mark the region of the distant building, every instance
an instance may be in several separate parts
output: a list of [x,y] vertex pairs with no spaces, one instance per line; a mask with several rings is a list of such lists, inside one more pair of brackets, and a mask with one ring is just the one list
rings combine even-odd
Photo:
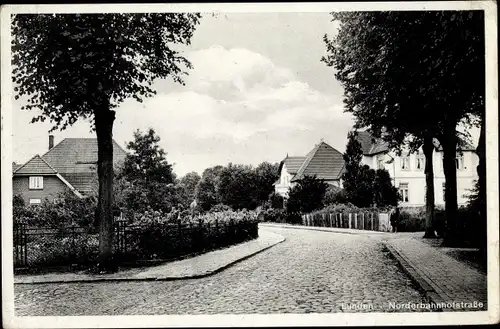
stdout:
[[278,181],[274,184],[276,193],[286,198],[290,189],[300,180],[307,176],[315,176],[319,179],[323,179],[327,183],[339,187],[341,186],[340,178],[344,168],[344,161],[341,153],[326,143],[321,141],[305,156],[289,156],[287,155],[285,159],[281,161],[279,169],[280,177]]
[[[21,165],[13,163],[13,194],[22,196],[26,204],[38,204],[45,200],[56,202],[59,195],[64,192],[71,191],[77,196],[82,197],[97,190],[97,138],[66,138],[54,147],[54,137],[49,135],[49,150],[41,156],[36,155],[25,163]],[[113,161],[116,168],[125,160],[126,153],[113,139]]]
[[[421,148],[415,153],[403,152],[401,156],[396,155],[395,152],[390,151],[385,143],[372,137],[367,131],[358,131],[358,140],[361,145],[363,153],[362,163],[374,169],[386,169],[389,173],[393,181],[394,186],[398,189],[403,199],[400,204],[402,206],[421,206],[425,205],[426,186],[424,168],[425,170],[425,157]],[[479,159],[472,145],[466,145],[457,151],[456,163],[457,171],[457,190],[458,204],[461,205],[467,203],[467,196],[474,185],[474,181],[478,178],[476,169]],[[442,149],[436,141],[433,157],[435,201],[435,205],[445,205],[445,200],[444,196],[445,178],[443,168],[443,154]]]

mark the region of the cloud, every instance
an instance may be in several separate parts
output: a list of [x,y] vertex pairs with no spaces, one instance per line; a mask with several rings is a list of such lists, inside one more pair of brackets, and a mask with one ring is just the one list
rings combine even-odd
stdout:
[[[219,164],[236,163],[257,164],[263,161],[280,161],[285,154],[305,155],[321,137],[341,151],[345,143],[347,131],[352,125],[351,118],[343,113],[341,95],[327,95],[316,90],[304,81],[300,81],[290,68],[281,67],[261,54],[243,48],[225,49],[219,45],[185,54],[195,67],[185,79],[185,86],[174,85],[170,80],[158,81],[155,85],[158,91],[157,95],[140,104],[130,99],[118,106],[113,137],[122,145],[131,140],[133,131],[137,129],[145,130],[152,126],[161,138],[161,146],[168,152],[168,161],[176,163],[175,170],[180,175],[193,170],[201,172],[207,167]],[[34,148],[46,150],[45,134],[49,128],[46,123],[35,124],[29,134],[25,134],[27,124],[18,120],[15,124],[15,144],[25,142],[31,137],[30,150],[33,154],[24,157],[23,161],[39,151]],[[56,133],[56,140],[76,135],[83,137],[94,136],[88,132],[88,123],[81,122],[62,133]]]

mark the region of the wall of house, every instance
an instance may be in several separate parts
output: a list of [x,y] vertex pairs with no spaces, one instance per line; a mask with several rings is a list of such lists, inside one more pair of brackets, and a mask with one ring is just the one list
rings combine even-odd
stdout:
[[43,189],[29,189],[29,176],[17,176],[13,178],[13,195],[18,194],[22,196],[24,200],[26,205],[30,205],[30,199],[41,199],[42,203],[45,198],[50,202],[53,202],[54,198],[57,198],[60,193],[66,192],[69,188],[60,180],[55,176],[44,176],[43,181]]
[[288,194],[289,189],[294,185],[291,181],[293,175],[289,174],[285,164],[282,167],[281,173],[280,174],[280,178],[278,184],[275,185],[275,192],[280,195],[284,197],[286,197]]
[[363,155],[361,162],[363,165],[367,165],[371,168],[375,168],[376,165],[375,160],[375,156],[369,156]]
[[[384,168],[388,171],[396,187],[403,183],[408,183],[409,202],[402,202],[401,206],[420,206],[425,205],[425,194],[426,188],[424,166],[420,169],[417,169],[417,155],[413,154],[409,155],[409,167],[406,171],[401,167],[402,158],[391,151],[389,154],[383,155]],[[473,188],[474,182],[477,178],[476,166],[478,165],[479,158],[473,151],[463,151],[463,169],[457,169],[457,193],[459,206],[467,203],[467,195],[470,194],[470,189]],[[434,176],[435,198],[436,205],[444,205],[444,199],[443,186],[445,179],[442,162],[443,152],[434,152],[433,157]],[[365,159],[363,163],[370,164],[372,168],[377,169],[377,155]],[[393,156],[394,162],[389,164],[385,162],[390,160]]]

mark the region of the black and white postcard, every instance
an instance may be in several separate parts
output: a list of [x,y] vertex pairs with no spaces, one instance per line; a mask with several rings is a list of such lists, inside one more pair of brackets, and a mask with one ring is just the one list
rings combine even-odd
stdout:
[[2,313],[5,328],[36,328],[402,325],[487,324],[499,322],[498,100],[497,5],[494,1],[417,2],[243,3],[8,5],[1,7]]

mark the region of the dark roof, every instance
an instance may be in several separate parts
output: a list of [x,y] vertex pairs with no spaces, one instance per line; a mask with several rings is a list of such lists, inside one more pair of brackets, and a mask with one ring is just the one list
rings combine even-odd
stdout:
[[23,166],[22,164],[12,163],[12,171],[13,173],[18,169]]
[[296,174],[304,162],[306,158],[305,156],[298,156],[288,157],[284,159],[284,163],[286,166],[287,172],[292,175]]
[[364,155],[374,155],[380,153],[385,152],[389,150],[387,144],[382,141],[376,139],[367,131],[357,131],[357,140],[360,142],[363,154]]
[[12,172],[15,175],[56,175],[57,171],[42,158],[38,155],[36,155],[28,161],[23,165],[18,166],[16,170]]
[[[365,131],[357,131],[357,139],[360,143],[362,148],[363,155],[374,155],[385,152],[390,151],[386,143],[373,137],[369,132]],[[463,139],[459,139],[457,150],[466,151],[475,151],[475,147]],[[434,144],[437,151],[442,151],[442,147],[437,139],[434,139]]]
[[[41,157],[45,160],[56,170],[63,175],[73,173],[92,173],[96,172],[96,168],[98,152],[97,139],[95,138],[66,138],[56,145]],[[114,164],[116,165],[124,160],[127,153],[113,140],[113,152]]]
[[75,189],[84,194],[88,194],[96,189],[98,185],[98,181],[97,172],[85,172],[83,173],[68,173],[64,174],[64,177]]
[[307,155],[305,160],[295,176],[292,181],[300,180],[306,176],[316,176],[318,179],[331,180],[339,179],[344,166],[344,160],[342,154],[331,146],[324,142],[320,142]]

